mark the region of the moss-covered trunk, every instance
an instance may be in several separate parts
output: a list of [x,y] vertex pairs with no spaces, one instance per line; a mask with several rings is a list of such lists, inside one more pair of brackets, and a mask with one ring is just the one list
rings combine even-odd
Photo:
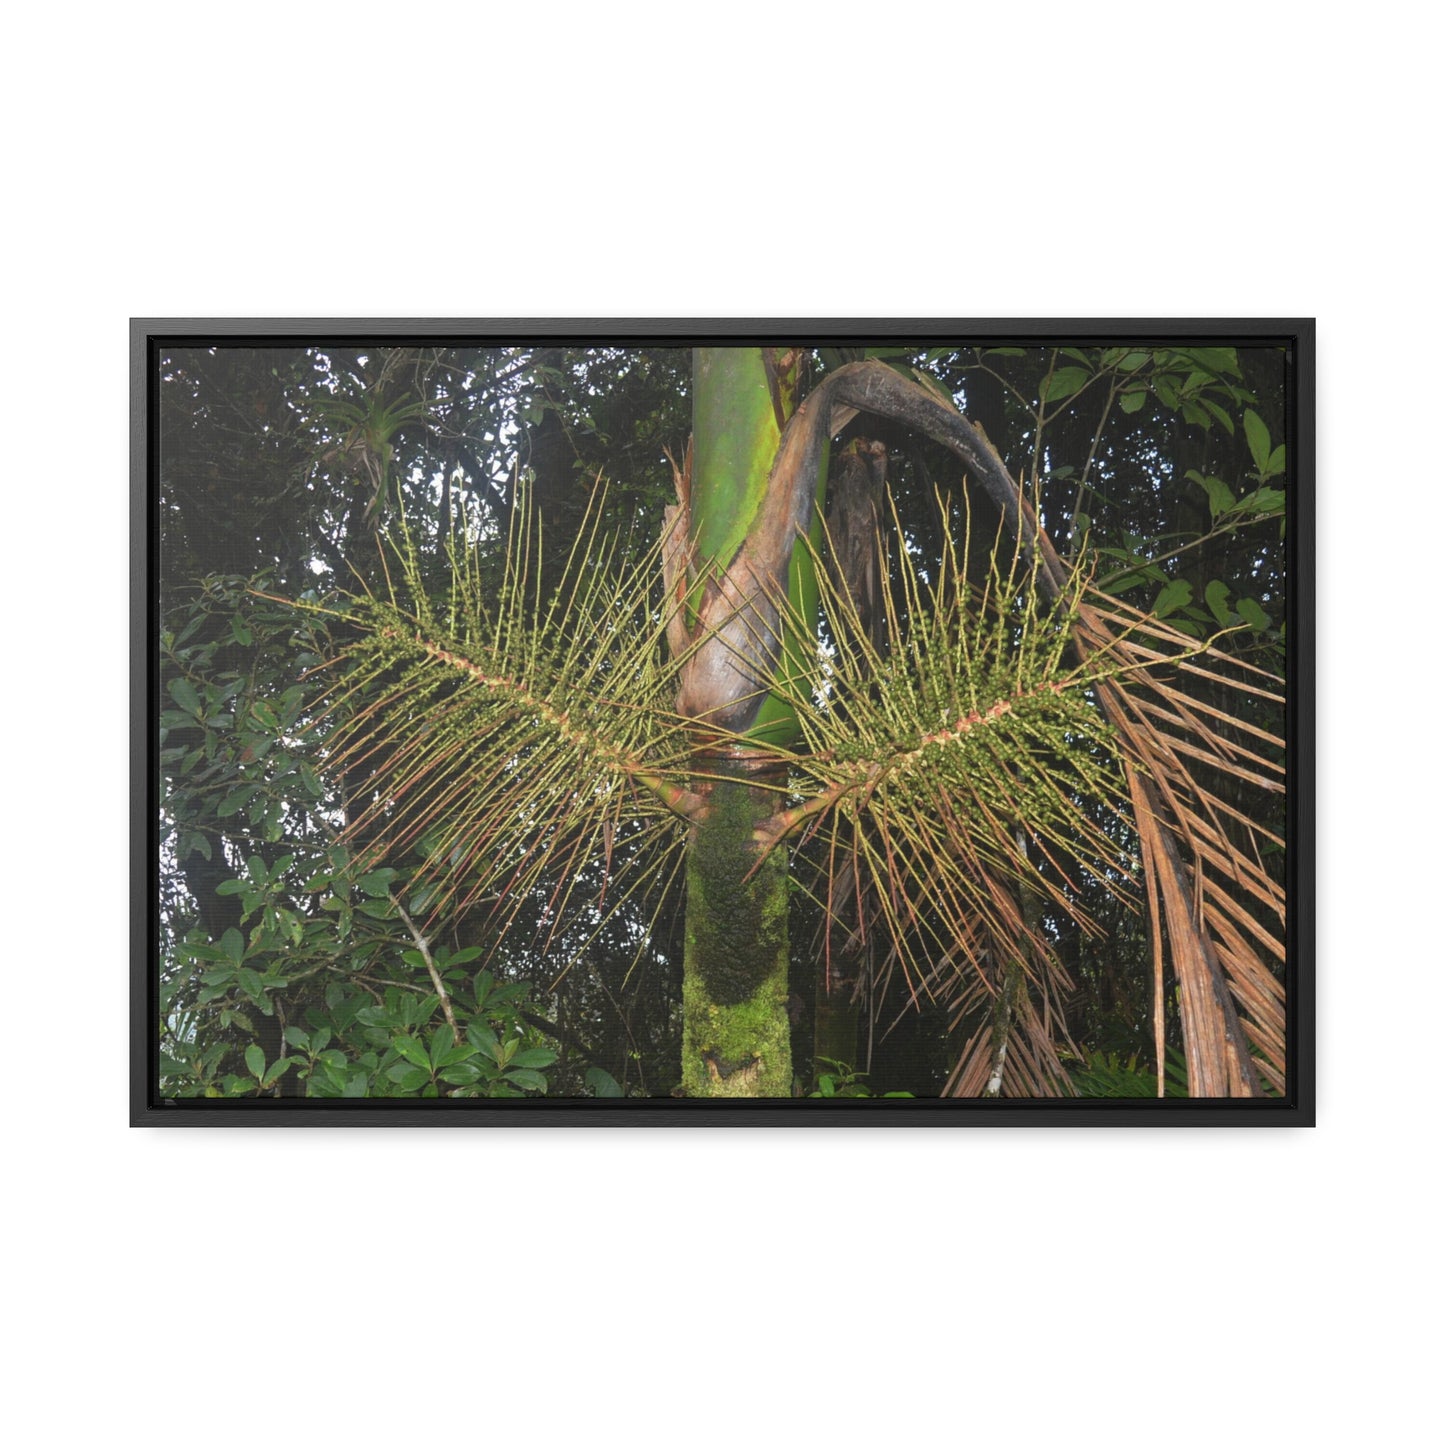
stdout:
[[697,784],[705,802],[694,817],[689,865],[684,988],[683,1089],[691,1097],[789,1096],[793,1085],[788,1017],[788,851],[781,845],[764,856],[755,841],[758,826],[782,804],[787,767],[778,750],[793,745],[800,734],[793,703],[805,689],[816,646],[810,630],[789,620],[812,618],[818,607],[812,553],[798,535],[811,530],[813,546],[822,545],[821,521],[815,516],[826,472],[826,455],[812,476],[774,471],[783,429],[795,408],[799,353],[788,349],[702,348],[694,356],[694,428],[691,467],[679,480],[678,519],[685,529],[669,584],[681,606],[673,647],[684,657],[678,709],[698,722]]
[[737,755],[712,761],[707,807],[694,828],[687,873],[687,932],[684,965],[684,1090],[689,1097],[789,1096],[792,1073],[788,1012],[788,861],[785,847],[762,858],[754,841],[754,828],[777,807],[781,769]]

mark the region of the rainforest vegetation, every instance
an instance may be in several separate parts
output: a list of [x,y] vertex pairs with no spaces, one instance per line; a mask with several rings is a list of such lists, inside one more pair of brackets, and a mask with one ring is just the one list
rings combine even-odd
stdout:
[[167,341],[153,346],[160,900],[156,915],[158,1087],[162,1097],[254,1100],[656,1098],[878,1099],[1277,1097],[1288,1088],[1284,736],[1290,428],[1288,348],[1179,339],[1082,344],[927,336],[901,343],[497,344],[461,340]]

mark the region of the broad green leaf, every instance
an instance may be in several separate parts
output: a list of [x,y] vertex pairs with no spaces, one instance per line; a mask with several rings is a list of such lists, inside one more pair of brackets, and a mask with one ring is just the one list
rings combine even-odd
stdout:
[[265,1002],[265,984],[261,974],[252,968],[239,968],[235,976],[237,985],[255,1002],[260,1003]]
[[1192,585],[1184,579],[1174,579],[1166,584],[1157,595],[1152,610],[1154,615],[1161,618],[1169,615],[1187,604],[1192,599]]
[[184,678],[174,678],[167,687],[171,697],[183,711],[194,717],[201,713],[201,700],[192,684]]
[[1266,516],[1279,514],[1284,511],[1285,495],[1281,489],[1261,486],[1257,491],[1245,498],[1241,505],[1246,509],[1256,514]]
[[1208,583],[1205,590],[1205,601],[1210,610],[1221,626],[1229,626],[1232,621],[1232,615],[1228,605],[1229,589],[1221,580],[1215,579]]
[[[429,1046],[429,1065],[434,1070],[442,1065],[448,1054],[456,1048],[450,1027],[444,1023],[434,1029]],[[470,1047],[466,1046],[470,1052]]]
[[1271,446],[1268,428],[1262,419],[1252,410],[1246,409],[1243,420],[1246,440],[1257,470],[1261,473],[1266,472],[1271,452]]
[[463,1061],[441,1070],[438,1076],[443,1082],[453,1085],[466,1085],[474,1083],[482,1077],[482,1070],[475,1063]]
[[409,910],[415,914],[424,914],[429,910],[440,892],[440,885],[428,885],[418,889],[411,894],[407,904]]
[[584,1084],[591,1090],[596,1098],[615,1098],[624,1096],[623,1088],[610,1073],[600,1068],[594,1067],[588,1069],[584,1077]]
[[1041,398],[1046,401],[1062,400],[1075,394],[1091,379],[1092,373],[1085,368],[1076,366],[1060,368],[1047,378],[1041,389]]
[[1141,387],[1137,389],[1130,389],[1122,393],[1119,399],[1119,409],[1126,414],[1137,413],[1145,404],[1148,394],[1147,389]]
[[1200,397],[1199,402],[1221,425],[1232,438],[1235,432],[1234,420],[1224,408],[1208,397]]
[[230,620],[230,626],[232,634],[237,643],[244,647],[249,647],[253,641],[251,631],[240,617],[233,615]]
[[387,895],[398,874],[396,869],[388,867],[372,871],[356,879],[356,886],[363,892],[373,897],[381,898]]
[[310,1036],[303,1030],[295,1026],[287,1026],[284,1031],[284,1036],[287,1042],[293,1047],[309,1050],[311,1046]]
[[1205,476],[1191,468],[1186,474],[1187,478],[1203,488],[1209,499],[1212,520],[1216,520],[1236,507],[1236,499],[1227,484],[1217,477]]
[[222,818],[234,815],[244,806],[250,798],[254,790],[248,786],[229,794],[223,799],[217,809],[217,816]]
[[429,1073],[431,1069],[431,1061],[426,1050],[419,1041],[407,1035],[401,1035],[391,1039],[392,1046],[405,1060]]
[[258,1080],[263,1078],[266,1066],[264,1052],[258,1044],[250,1044],[245,1051],[245,1059],[248,1069]]
[[1279,444],[1271,453],[1264,474],[1267,478],[1282,474],[1286,468],[1286,448],[1284,444]]
[[241,964],[245,950],[245,944],[243,936],[237,929],[232,928],[226,930],[220,941],[220,947],[231,960],[237,965]]
[[465,1032],[468,1039],[477,1050],[490,1055],[496,1050],[498,1043],[496,1035],[479,1020],[473,1020],[467,1027]]
[[545,1075],[531,1068],[518,1068],[509,1070],[504,1077],[508,1081],[522,1088],[532,1089],[545,1093],[547,1088],[547,1081]]
[[1236,349],[1229,347],[1184,348],[1180,354],[1188,359],[1194,364],[1218,375],[1237,377],[1241,375],[1239,370]]
[[558,1057],[554,1051],[544,1048],[531,1048],[516,1053],[510,1061],[513,1067],[529,1069],[541,1069],[550,1066]]
[[1256,632],[1262,632],[1268,629],[1270,625],[1270,619],[1257,602],[1251,598],[1241,598],[1236,604],[1236,609],[1242,619]]
[[404,1091],[413,1092],[420,1089],[430,1081],[430,1070],[418,1068],[403,1062],[391,1066],[386,1071],[386,1075]]
[[283,1075],[287,1072],[290,1067],[296,1060],[292,1057],[276,1059],[267,1069],[262,1081],[263,1087],[271,1087]]

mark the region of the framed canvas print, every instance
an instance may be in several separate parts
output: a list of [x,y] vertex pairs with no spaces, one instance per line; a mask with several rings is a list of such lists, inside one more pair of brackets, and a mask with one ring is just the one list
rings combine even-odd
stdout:
[[135,675],[133,1124],[848,1124],[1313,1124],[1312,733],[1313,327],[1312,321],[136,321],[132,323]]

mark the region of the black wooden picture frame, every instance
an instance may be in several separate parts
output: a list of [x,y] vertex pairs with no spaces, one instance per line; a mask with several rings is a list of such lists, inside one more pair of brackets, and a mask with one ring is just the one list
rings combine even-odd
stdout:
[[[1314,753],[1314,674],[1315,323],[1309,319],[133,319],[130,330],[132,542],[132,908],[130,1123],[134,1126],[382,1126],[383,1127],[566,1126],[1312,1126],[1315,1122]],[[161,1027],[171,1006],[162,1002],[163,873],[180,876],[173,857],[177,838],[245,869],[240,853],[208,835],[203,843],[178,833],[171,815],[160,835],[170,850],[162,859],[156,807],[167,808],[169,778],[187,749],[170,737],[163,758],[162,725],[169,715],[171,733],[185,736],[176,716],[195,698],[199,728],[208,714],[198,685],[174,673],[175,629],[170,629],[169,662],[163,655],[162,589],[181,580],[166,569],[177,564],[166,541],[181,502],[164,470],[172,446],[162,413],[162,358],[182,353],[343,348],[765,348],[771,383],[785,365],[812,367],[811,386],[871,363],[899,379],[895,384],[880,371],[852,373],[838,384],[836,408],[824,431],[845,413],[855,413],[871,375],[884,387],[895,386],[900,410],[937,381],[909,365],[908,357],[866,355],[869,351],[953,349],[976,358],[994,355],[1001,374],[1013,361],[1014,349],[1052,358],[1033,396],[1018,395],[1008,405],[1037,404],[1041,430],[1046,407],[1062,406],[1091,386],[1110,399],[1105,415],[1153,417],[1160,436],[1197,438],[1212,427],[1211,436],[1234,438],[1234,454],[1253,460],[1248,486],[1241,476],[1218,477],[1199,468],[1184,468],[1179,452],[1159,463],[1158,476],[1168,476],[1171,490],[1158,487],[1164,518],[1152,536],[1104,534],[1116,587],[1128,589],[1108,595],[1133,598],[1145,617],[1127,636],[1142,644],[1153,637],[1149,618],[1181,625],[1202,643],[1225,634],[1277,649],[1289,704],[1278,712],[1282,789],[1277,823],[1283,829],[1283,863],[1255,857],[1233,863],[1242,878],[1270,875],[1282,890],[1282,961],[1268,962],[1268,944],[1258,943],[1262,961],[1255,971],[1233,969],[1226,954],[1254,947],[1247,934],[1259,927],[1255,902],[1240,902],[1250,885],[1241,881],[1233,904],[1226,897],[1212,911],[1207,887],[1228,892],[1222,883],[1232,860],[1212,853],[1205,839],[1192,839],[1212,884],[1182,874],[1174,890],[1145,868],[1141,887],[1157,890],[1161,917],[1172,903],[1194,913],[1169,915],[1174,938],[1195,927],[1203,941],[1195,974],[1179,965],[1171,942],[1158,965],[1166,993],[1161,995],[1159,1035],[1170,1021],[1205,1007],[1189,991],[1214,987],[1229,996],[1220,1003],[1221,1017],[1239,1019],[1235,1054],[1266,1058],[1259,1073],[1243,1064],[1257,1092],[1251,1097],[1013,1096],[880,1096],[861,1092],[867,1081],[845,1070],[828,1074],[832,1082],[819,1088],[825,1071],[806,1077],[806,1069],[788,1095],[744,1099],[689,1096],[655,1083],[655,1090],[620,1097],[564,1096],[531,1092],[526,1097],[309,1097],[298,1085],[291,1095],[275,1092],[301,1077],[300,1045],[286,1041],[308,1036],[301,1023],[275,1024],[281,1052],[257,1041],[245,997],[234,1013],[231,1045],[211,1073],[210,1095],[196,1091],[200,1067],[184,1090],[175,1083],[181,1075],[162,1074]],[[1266,609],[1237,584],[1180,579],[1177,558],[1188,554],[1189,538],[1159,541],[1173,527],[1170,497],[1183,494],[1214,533],[1271,529],[1273,566],[1283,574]],[[221,454],[225,437],[264,435],[265,409],[278,405],[279,392],[214,395],[197,402],[195,415],[213,418],[219,408],[233,408],[235,423],[219,420],[186,457],[188,497],[206,494],[208,507],[225,507],[245,483],[243,452]],[[253,1001],[272,1019],[287,986],[243,976],[250,916],[231,944],[213,938],[199,944],[191,966],[202,976],[209,957],[213,971],[230,969],[226,948],[238,949],[231,974],[254,989]],[[1223,354],[1233,348],[1277,357],[1282,371],[1275,426],[1260,418],[1271,408],[1248,401],[1247,388]],[[391,480],[372,452],[371,473],[358,463],[356,474],[344,478],[352,498],[350,517],[361,517],[368,474],[376,481],[367,514],[384,509]],[[760,1067],[761,1056],[704,1049],[698,1077],[742,1077]],[[1045,511],[1043,526],[1063,549],[1076,518],[1050,514],[1042,485],[1019,491]],[[413,1040],[385,1066],[403,1080],[415,1049],[439,1038],[441,1018],[428,1015],[429,1034],[419,1024]],[[1191,836],[1166,821],[1158,858],[1189,864]],[[1138,1074],[1156,1068],[1154,1059],[1119,1049],[1100,1050],[1100,1068],[1107,1066]],[[446,1007],[446,995],[432,952],[414,929],[420,998],[430,976]],[[232,764],[202,758],[193,746],[188,756],[194,769],[213,766],[218,790],[228,777],[232,787],[221,807],[243,795]],[[450,1073],[455,1079],[467,1078],[466,1060],[446,1065],[441,1051],[412,1064],[435,1081]],[[1102,419],[1081,452],[1091,467],[1124,432],[1107,433]],[[667,460],[650,435],[636,442],[668,489],[674,486]],[[924,727],[909,758],[931,745],[947,750],[956,736],[939,724]],[[975,479],[993,465],[981,450],[971,465],[967,448],[976,444],[963,432],[954,454]],[[1100,690],[1133,666],[1147,669],[1142,654],[1091,675],[1100,678],[1091,691],[1091,706]],[[340,479],[345,463],[342,430],[347,419],[338,408],[329,464]],[[1049,856],[1045,826],[1031,846],[1041,872],[1069,870]],[[1146,780],[1137,796],[1163,808],[1170,779]],[[685,435],[674,435],[671,449],[681,490],[690,463],[684,463]],[[981,433],[1003,471],[990,474],[1016,477],[999,454],[1009,450],[1006,439]],[[1078,473],[1039,459],[1045,474],[1064,488]],[[427,643],[433,653],[480,677],[480,665]],[[1073,946],[1073,933],[1053,928],[1047,948]],[[987,945],[969,943],[969,965],[983,970]],[[703,581],[687,595],[697,617],[705,612]],[[1222,766],[1192,744],[1184,749],[1203,768]],[[1188,665],[1194,655],[1175,642],[1170,664]],[[847,795],[845,781],[828,797],[868,796],[871,781]],[[928,471],[923,461],[907,457],[908,476],[919,479]],[[305,918],[304,879],[291,885],[297,891],[297,919]],[[897,439],[901,410],[886,418],[887,438]],[[386,874],[391,869],[364,875],[380,879],[378,902],[387,903]],[[1132,716],[1145,731],[1157,699]],[[1060,695],[1072,682],[1055,680],[1035,689]],[[247,623],[236,621],[236,647],[248,646]],[[779,426],[787,434],[787,416],[774,386]],[[816,1019],[816,1001],[788,999]],[[597,438],[608,434],[601,416],[591,419]],[[310,485],[299,471],[287,483],[303,490]],[[191,988],[185,1007],[192,1008],[205,989]],[[323,1069],[314,1054],[308,1066],[319,1081]],[[513,1072],[524,1083],[535,1073],[523,1066]],[[234,881],[229,897],[241,895],[244,877]],[[260,709],[263,722],[276,723],[274,710]],[[1006,1049],[998,1056],[997,1073],[1004,1078]],[[1155,462],[1131,462],[1144,476]],[[264,912],[260,885],[250,901]],[[452,451],[445,465],[467,467]],[[246,817],[244,800],[227,816]],[[659,794],[666,790],[650,778],[641,781]],[[1178,357],[1203,358],[1193,370]],[[1284,1069],[1270,1069],[1269,1060],[1284,1057]],[[499,450],[510,443],[500,434],[492,439]],[[457,1027],[458,1055],[468,1049]],[[1131,987],[1140,985],[1139,967],[1130,975]],[[234,705],[216,691],[217,707]],[[1081,478],[1076,495],[1083,499],[1088,490]],[[1200,1065],[1189,1055],[1191,1079]],[[1208,1051],[1208,1041],[1195,1041],[1197,1050]],[[800,396],[810,395],[807,382],[800,384]],[[807,803],[794,805],[801,820]],[[793,349],[809,353],[798,363]],[[963,720],[951,724],[962,737]],[[284,830],[294,822],[268,823]]]

